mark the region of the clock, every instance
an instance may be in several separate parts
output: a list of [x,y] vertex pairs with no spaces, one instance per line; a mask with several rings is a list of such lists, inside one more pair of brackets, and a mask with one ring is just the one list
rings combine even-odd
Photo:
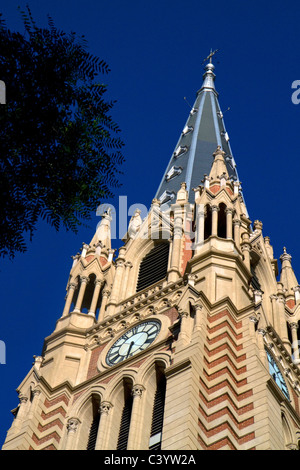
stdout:
[[278,366],[275,360],[271,354],[267,351],[266,350],[269,366],[269,372],[272,377],[280,389],[284,394],[289,401],[291,399],[290,398],[288,390],[286,383]]
[[160,331],[161,325],[159,321],[155,320],[148,320],[150,321],[145,321],[131,328],[118,339],[109,350],[106,356],[106,363],[111,366],[115,365],[132,356],[146,349],[156,338]]

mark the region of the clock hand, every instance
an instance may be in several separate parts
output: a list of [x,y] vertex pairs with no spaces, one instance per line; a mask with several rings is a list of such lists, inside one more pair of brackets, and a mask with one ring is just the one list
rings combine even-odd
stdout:
[[134,345],[134,341],[133,340],[130,344],[127,354],[126,358],[128,358],[133,345]]

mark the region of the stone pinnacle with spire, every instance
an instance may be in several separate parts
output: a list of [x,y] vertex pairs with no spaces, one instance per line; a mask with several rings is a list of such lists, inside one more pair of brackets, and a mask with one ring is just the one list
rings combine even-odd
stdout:
[[280,277],[280,281],[283,285],[287,292],[286,296],[294,296],[294,292],[293,290],[297,285],[298,287],[298,282],[294,273],[291,262],[292,257],[291,255],[287,253],[285,246],[283,249],[283,253],[280,257],[280,260],[282,264],[281,272]]

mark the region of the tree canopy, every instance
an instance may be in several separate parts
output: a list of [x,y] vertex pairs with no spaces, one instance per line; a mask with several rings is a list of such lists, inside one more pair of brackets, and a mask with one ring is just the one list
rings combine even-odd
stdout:
[[0,15],[0,78],[6,84],[6,104],[0,104],[0,256],[13,258],[17,252],[25,252],[27,248],[26,237],[32,238],[39,219],[43,218],[57,230],[62,227],[76,232],[79,226],[86,222],[102,200],[113,196],[115,188],[119,187],[120,166],[124,160],[122,152],[123,143],[119,136],[120,129],[109,114],[116,101],[105,100],[106,85],[98,78],[110,72],[107,63],[89,52],[86,39],[73,32],[67,33],[56,28],[52,19],[48,17],[47,27],[38,27],[27,6],[27,12],[21,11],[25,33],[11,31]]

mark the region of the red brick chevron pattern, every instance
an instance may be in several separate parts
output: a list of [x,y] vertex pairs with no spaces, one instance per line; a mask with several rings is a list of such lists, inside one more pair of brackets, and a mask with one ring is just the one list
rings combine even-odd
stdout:
[[[56,430],[50,431],[57,426],[61,429],[63,429],[63,419],[66,415],[66,411],[62,405],[62,402],[68,405],[69,401],[68,397],[64,394],[50,400],[46,398],[43,405],[47,408],[51,408],[58,404],[58,406],[47,413],[43,410],[41,413],[41,421],[38,425],[37,430],[40,437],[38,437],[37,433],[33,433],[32,438],[33,442],[38,446],[40,450],[47,450],[56,449],[56,447],[53,443],[45,447],[40,447],[45,443],[52,439],[59,443],[61,438]],[[47,420],[53,417],[55,418],[47,424],[41,424]]]
[[236,321],[228,310],[224,310],[214,315],[208,315],[207,322],[207,335],[204,350],[204,360],[203,373],[199,380],[200,385],[199,396],[199,418],[198,423],[199,429],[198,440],[201,448],[208,450],[215,450],[225,448],[238,450],[247,443],[247,449],[251,448],[251,442],[255,437],[253,430],[248,427],[254,425],[254,418],[252,414],[253,406],[251,399],[253,392],[247,381],[247,371],[246,354],[243,350],[244,331],[242,321]]

